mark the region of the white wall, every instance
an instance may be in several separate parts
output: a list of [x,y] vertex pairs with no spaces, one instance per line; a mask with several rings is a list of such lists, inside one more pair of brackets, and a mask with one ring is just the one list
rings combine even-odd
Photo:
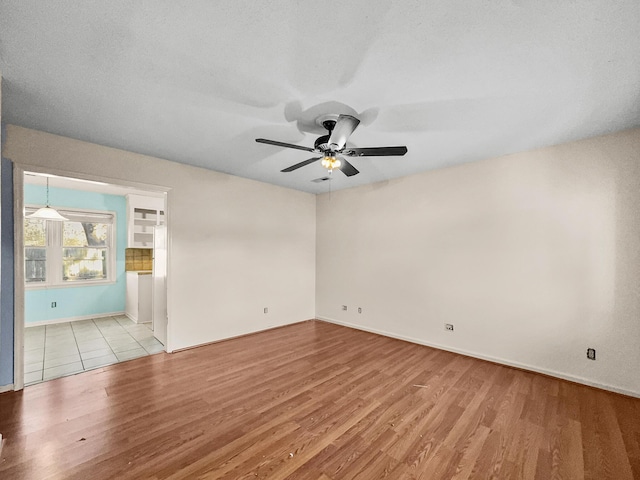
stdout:
[[[640,396],[640,231],[640,129],[432,172],[315,197],[309,194],[9,125],[3,155],[22,165],[102,177],[107,179],[169,186],[169,214],[172,234],[169,307],[172,348],[181,348],[318,316],[363,328],[579,380]],[[597,348],[597,362],[586,360],[586,347]],[[456,325],[453,333],[444,331],[444,322]]]
[[[317,203],[317,273],[316,315],[325,319],[528,368],[640,395],[640,160],[640,129],[549,148],[498,158],[319,196]],[[586,347],[597,348],[597,361],[586,359]],[[454,324],[454,332],[445,332],[444,323]]]
[[[312,318],[315,312],[315,196],[250,180],[10,125],[2,154],[25,168],[32,166],[64,172],[96,176],[115,183],[122,181],[165,186],[170,189],[167,208],[170,227],[169,288],[169,347],[173,350]],[[269,308],[269,314],[262,313],[264,306]]]

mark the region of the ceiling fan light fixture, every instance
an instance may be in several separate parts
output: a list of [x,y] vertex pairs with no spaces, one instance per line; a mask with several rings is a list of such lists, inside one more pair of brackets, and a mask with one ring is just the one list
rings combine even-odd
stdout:
[[342,162],[337,158],[334,156],[325,156],[322,160],[321,164],[325,168],[330,171],[341,166]]

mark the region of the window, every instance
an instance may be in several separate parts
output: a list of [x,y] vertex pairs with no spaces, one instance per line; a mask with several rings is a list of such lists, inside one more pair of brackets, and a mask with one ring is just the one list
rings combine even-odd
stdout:
[[109,224],[102,223],[80,222],[64,221],[63,232],[63,281],[69,281],[103,279],[108,278],[107,259],[107,241],[110,228]]
[[[61,214],[70,220],[63,222],[25,218],[25,281],[28,286],[68,286],[83,283],[98,283],[114,281],[115,253],[113,246],[115,214],[59,210]],[[36,210],[34,208],[26,208],[26,215]]]
[[46,258],[47,236],[47,226],[48,222],[40,219],[33,219],[25,218],[25,232],[24,236],[25,250],[25,278],[27,283],[46,282]]

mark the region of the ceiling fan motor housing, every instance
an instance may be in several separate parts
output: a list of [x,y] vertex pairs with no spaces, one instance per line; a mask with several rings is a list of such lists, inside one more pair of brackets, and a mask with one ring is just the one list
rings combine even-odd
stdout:
[[329,148],[328,144],[330,137],[330,135],[325,135],[320,137],[319,137],[315,140],[314,147],[318,150],[324,152],[328,150]]
[[333,130],[336,124],[336,120],[332,118],[324,118],[321,123],[324,128],[328,131],[328,134],[321,136],[316,139],[314,143],[314,146],[318,151],[332,153],[329,144],[330,137]]
[[336,124],[336,120],[332,119],[327,119],[322,122],[323,127],[328,130],[329,134],[332,132]]

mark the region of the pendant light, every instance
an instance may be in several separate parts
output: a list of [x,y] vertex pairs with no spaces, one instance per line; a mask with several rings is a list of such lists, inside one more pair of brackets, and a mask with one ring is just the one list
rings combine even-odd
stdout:
[[46,182],[46,207],[41,208],[31,214],[26,216],[25,218],[31,218],[47,220],[58,221],[67,221],[68,219],[61,215],[58,211],[54,209],[49,206],[49,177],[47,177]]

